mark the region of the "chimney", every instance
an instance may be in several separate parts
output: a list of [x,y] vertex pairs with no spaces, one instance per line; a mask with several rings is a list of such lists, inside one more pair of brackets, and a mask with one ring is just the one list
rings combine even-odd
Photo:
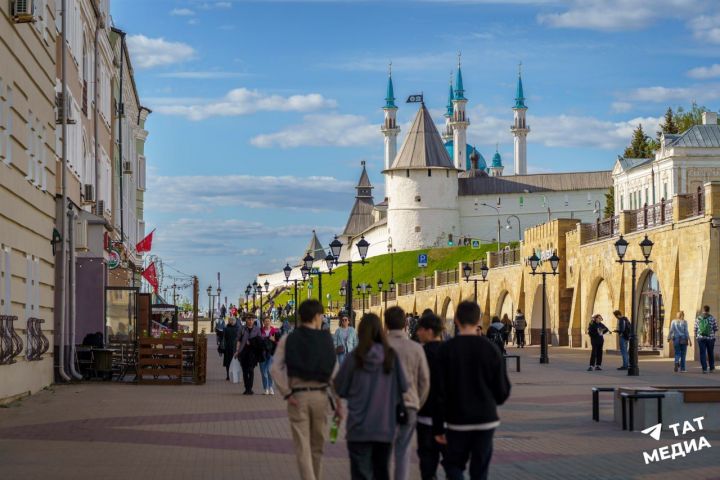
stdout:
[[702,113],[702,124],[705,125],[716,125],[717,123],[717,113],[715,112],[709,112],[707,111]]

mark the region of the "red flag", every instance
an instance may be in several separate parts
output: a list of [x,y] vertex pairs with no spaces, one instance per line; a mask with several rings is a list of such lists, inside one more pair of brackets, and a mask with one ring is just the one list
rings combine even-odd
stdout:
[[154,228],[144,239],[137,243],[136,248],[136,252],[139,253],[147,252],[151,251],[152,245],[153,234],[155,230]]
[[157,275],[156,268],[154,262],[149,265],[143,270],[142,275],[153,288],[155,293],[157,294],[159,285]]

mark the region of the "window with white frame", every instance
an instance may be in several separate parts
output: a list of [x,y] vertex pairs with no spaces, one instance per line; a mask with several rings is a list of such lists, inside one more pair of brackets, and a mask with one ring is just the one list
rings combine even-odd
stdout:
[[138,155],[137,178],[137,188],[142,191],[146,191],[146,159],[144,155]]
[[6,315],[12,315],[11,304],[11,248],[5,244],[0,244],[0,301],[2,308],[2,312]]
[[12,146],[10,142],[10,138],[13,132],[12,124],[13,118],[12,110],[13,104],[13,91],[9,84],[3,86],[3,80],[0,78],[0,159],[7,165],[12,164]]

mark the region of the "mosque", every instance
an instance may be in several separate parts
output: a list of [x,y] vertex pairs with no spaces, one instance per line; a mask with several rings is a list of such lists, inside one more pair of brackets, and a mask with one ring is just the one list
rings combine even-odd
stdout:
[[527,174],[527,137],[531,130],[526,118],[527,108],[520,71],[513,106],[513,122],[510,128],[514,143],[514,175],[504,175],[503,161],[497,148],[489,166],[479,151],[467,141],[467,131],[471,121],[466,113],[468,100],[464,86],[461,65],[458,61],[457,71],[449,89],[444,128],[440,133],[421,96],[417,112],[398,152],[397,143],[400,130],[396,120],[398,111],[391,72],[389,73],[384,107],[384,121],[380,129],[384,139],[384,162],[385,198],[376,204],[364,161],[356,189],[355,202],[340,238],[343,243],[352,247],[343,249],[344,256],[357,255],[356,242],[364,237],[370,244],[369,257],[393,251],[404,251],[469,243],[472,239],[484,243],[520,241],[524,229],[557,218],[572,218],[591,223],[601,215],[605,206],[605,195],[613,184],[611,171]]

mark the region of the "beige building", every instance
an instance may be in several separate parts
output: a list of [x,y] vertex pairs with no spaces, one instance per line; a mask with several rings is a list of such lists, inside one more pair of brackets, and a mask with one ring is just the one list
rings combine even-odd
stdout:
[[[42,335],[48,340],[48,346],[53,345],[54,275],[55,259],[51,242],[55,225],[56,162],[55,149],[55,128],[56,124],[55,95],[56,76],[55,57],[57,32],[55,26],[56,5],[53,0],[35,1],[36,10],[25,15],[10,10],[11,2],[0,2],[0,204],[0,312],[3,316],[0,331],[2,350],[0,357],[0,402],[41,389],[53,382],[53,349],[41,355],[43,348]],[[34,318],[41,319],[45,323],[28,322]],[[13,338],[13,345],[11,349],[6,339]]]

